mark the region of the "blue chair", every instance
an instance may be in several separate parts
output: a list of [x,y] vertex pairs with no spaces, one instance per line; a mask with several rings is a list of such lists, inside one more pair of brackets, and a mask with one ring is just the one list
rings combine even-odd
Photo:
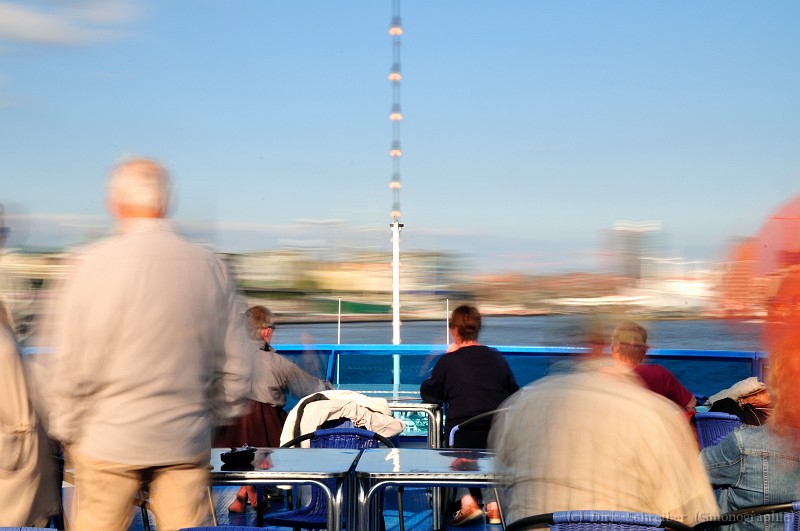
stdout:
[[510,407],[504,407],[485,412],[474,416],[453,427],[448,436],[448,446],[453,448],[456,434],[461,430],[465,430],[474,425],[478,425],[479,421],[488,422],[492,420],[495,414],[508,412]]
[[[742,522],[751,517],[772,514],[776,516],[771,520],[779,522],[782,521],[784,531],[800,531],[800,501],[796,501],[787,503],[770,505],[764,505],[742,509],[723,514],[719,518],[697,524],[695,527],[696,531],[726,526]],[[763,521],[758,523],[763,526]]]
[[570,510],[525,517],[513,522],[506,527],[506,531],[521,531],[531,529],[535,526],[547,523],[552,531],[578,531],[598,529],[628,531],[643,530],[650,531],[667,528],[677,531],[693,531],[692,527],[677,521],[665,519],[658,515],[646,513],[617,511],[587,510]]
[[[372,431],[356,428],[335,428],[333,429],[322,429],[308,434],[302,435],[286,443],[281,447],[290,447],[295,446],[306,440],[310,441],[312,448],[339,448],[360,449],[374,447],[381,443],[391,448],[396,447],[390,440]],[[269,525],[285,527],[291,527],[295,529],[322,529],[327,527],[327,500],[319,488],[312,486],[310,503],[302,508],[266,515],[263,520]],[[334,482],[330,481],[329,488],[333,490]],[[342,504],[347,507],[346,497]],[[402,505],[400,511],[402,516]]]
[[741,420],[736,416],[731,414],[719,412],[699,412],[695,414],[695,419],[699,442],[701,448],[718,444],[723,439],[736,428],[742,425]]

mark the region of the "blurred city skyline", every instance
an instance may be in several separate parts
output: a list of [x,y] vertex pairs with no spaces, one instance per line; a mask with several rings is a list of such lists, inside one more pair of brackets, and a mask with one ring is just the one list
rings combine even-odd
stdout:
[[[467,267],[479,271],[539,273],[606,270],[612,229],[619,220],[660,222],[662,255],[713,264],[723,260],[733,240],[756,235],[766,219],[800,191],[800,72],[796,67],[800,37],[794,26],[800,12],[797,2],[604,2],[429,2],[403,1],[403,224],[401,251],[442,251],[468,256]],[[0,1],[0,196],[11,231],[8,247],[48,248],[76,244],[109,232],[102,191],[110,165],[126,154],[153,156],[168,165],[175,181],[175,219],[185,232],[225,253],[284,248],[389,251],[391,194],[390,123],[391,89],[386,77],[391,67],[390,2],[264,2],[76,0],[58,2]]]

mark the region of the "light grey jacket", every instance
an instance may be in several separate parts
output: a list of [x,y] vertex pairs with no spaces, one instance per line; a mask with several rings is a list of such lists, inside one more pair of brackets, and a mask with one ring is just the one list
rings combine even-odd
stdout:
[[22,364],[15,340],[9,330],[0,323],[0,526],[24,526],[44,523],[47,517],[58,513],[58,499],[54,471],[54,464],[44,432],[39,424],[30,402]]
[[52,319],[56,319],[49,427],[52,436],[88,457],[117,463],[153,466],[182,463],[210,449],[211,433],[216,420],[240,416],[247,411],[252,371],[252,352],[232,277],[225,265],[211,252],[176,235],[166,219],[140,219],[128,224],[124,233],[90,246],[77,263],[58,300]]

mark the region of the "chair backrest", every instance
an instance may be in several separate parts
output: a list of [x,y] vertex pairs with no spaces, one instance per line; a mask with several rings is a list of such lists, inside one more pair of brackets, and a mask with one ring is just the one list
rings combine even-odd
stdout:
[[476,425],[481,422],[491,421],[495,414],[507,412],[510,408],[508,407],[502,407],[476,415],[460,423],[452,428],[448,436],[448,446],[453,448],[456,434],[461,430],[469,428],[472,425]]
[[701,448],[712,446],[717,444],[737,427],[741,426],[742,422],[737,416],[720,412],[699,412],[695,414],[695,419],[699,442]]
[[784,512],[784,531],[800,531],[800,501],[795,501],[791,504],[793,510]]
[[577,531],[599,529],[610,531],[615,530],[642,530],[653,531],[667,527],[676,531],[691,531],[692,527],[677,521],[665,519],[658,515],[646,513],[618,511],[588,510],[569,510],[526,517],[513,522],[506,527],[506,531],[523,531],[545,523],[549,524],[551,530],[564,531]]
[[357,449],[375,447],[382,443],[391,448],[396,447],[390,440],[374,432],[368,430],[357,428],[334,428],[332,429],[321,429],[314,432],[314,436],[311,440],[311,447],[334,448],[352,448]]
[[281,447],[292,447],[297,445],[306,440],[310,440],[311,447],[322,448],[339,448],[360,449],[364,448],[375,447],[382,443],[390,448],[396,447],[390,440],[383,436],[371,431],[359,428],[333,428],[331,429],[320,429],[310,433],[302,435],[286,443]]

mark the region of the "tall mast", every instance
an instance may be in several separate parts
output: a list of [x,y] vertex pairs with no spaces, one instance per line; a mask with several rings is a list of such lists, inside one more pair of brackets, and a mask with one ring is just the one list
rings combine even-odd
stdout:
[[400,100],[400,90],[402,78],[401,69],[401,38],[403,34],[400,13],[400,0],[392,0],[392,16],[389,34],[392,39],[392,65],[388,78],[392,87],[392,105],[389,119],[392,125],[392,142],[389,154],[392,160],[392,175],[390,183],[393,198],[391,214],[392,221],[391,225],[393,258],[392,263],[392,288],[393,330],[392,343],[396,345],[401,343],[400,334],[400,266],[399,251],[400,233],[403,226],[400,222],[400,159],[402,155],[400,137],[400,124],[403,118]]

